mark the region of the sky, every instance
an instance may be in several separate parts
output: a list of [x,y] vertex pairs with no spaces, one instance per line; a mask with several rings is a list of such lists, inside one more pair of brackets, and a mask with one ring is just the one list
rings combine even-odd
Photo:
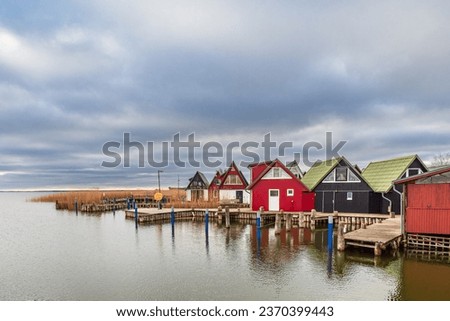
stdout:
[[[276,145],[290,142],[292,146],[282,153],[275,147],[269,157],[288,161],[308,150],[308,161],[300,160],[301,169],[306,170],[311,162],[329,157],[325,147],[327,134],[332,136],[332,146],[345,142],[336,152],[362,167],[373,161],[413,154],[418,154],[428,165],[437,154],[450,152],[450,18],[450,1],[264,1],[234,1],[68,0],[16,1],[2,0],[0,6],[0,190],[75,188],[156,187],[159,169],[162,186],[185,186],[196,171],[201,169],[210,179],[218,168],[225,168],[230,160],[224,157],[216,157],[218,166],[205,166],[204,146],[226,146],[233,142],[253,145],[253,159],[235,149],[231,155],[234,161],[266,160],[261,144],[268,133]],[[184,142],[192,133],[200,146],[193,155],[200,165],[182,167],[176,164],[171,143],[177,135]],[[125,135],[131,141],[143,145],[143,166],[139,166],[139,147],[130,147],[129,166],[125,164]],[[167,167],[155,167],[147,159],[161,159],[163,141],[169,146]],[[187,147],[180,152],[180,159],[187,157]],[[117,167],[106,166],[117,160]],[[241,168],[248,178],[248,168]]]

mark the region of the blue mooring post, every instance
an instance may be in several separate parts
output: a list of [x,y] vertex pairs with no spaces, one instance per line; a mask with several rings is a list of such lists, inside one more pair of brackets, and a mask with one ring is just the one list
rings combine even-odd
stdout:
[[127,200],[127,210],[130,210],[130,201],[128,197]]
[[333,247],[333,216],[329,216],[328,219],[328,250],[331,251],[332,251]]
[[172,227],[175,223],[175,215],[174,208],[172,205],[171,212],[171,221]]
[[79,201],[75,200],[75,210],[77,216],[78,214],[78,202]]
[[135,216],[134,214],[135,217],[135,223],[137,227],[138,221],[138,209],[136,205],[134,209],[135,213],[134,212]]
[[257,211],[256,224],[256,228],[257,246],[257,255],[258,259],[260,257],[261,239],[261,215],[260,211]]
[[205,229],[207,233],[208,231],[209,219],[209,215],[208,208],[205,212]]

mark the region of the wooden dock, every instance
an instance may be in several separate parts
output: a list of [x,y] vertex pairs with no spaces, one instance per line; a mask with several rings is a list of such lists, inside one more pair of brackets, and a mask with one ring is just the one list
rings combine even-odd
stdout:
[[339,229],[338,238],[338,243],[342,242],[339,238],[343,238],[343,248],[337,248],[344,251],[347,246],[369,248],[374,249],[374,255],[381,255],[382,251],[389,247],[396,249],[399,247],[402,237],[400,224],[401,222],[399,217],[385,219],[380,223],[370,225],[365,228],[361,228],[344,234]]
[[[316,213],[314,210],[310,212],[270,212],[261,211],[261,219],[262,225],[270,225],[275,223],[278,214],[282,221],[297,225],[300,227],[309,227],[313,230],[318,227],[326,227],[328,223],[328,217],[332,215],[335,226],[339,223],[345,223],[349,230],[355,229],[372,224],[378,223],[389,218],[389,215],[377,214],[333,213]],[[159,209],[155,208],[138,208],[137,213],[137,223],[151,223],[156,224],[170,221],[172,209],[168,208]],[[193,208],[189,209],[183,208],[178,209],[174,209],[174,216],[175,220],[203,220],[206,213],[206,209],[199,209]],[[229,208],[228,213],[232,221],[240,221],[255,222],[257,217],[257,212],[247,208]],[[223,220],[227,209],[220,208],[208,209],[210,220]],[[135,219],[135,209],[125,210],[127,219]]]
[[[319,227],[326,227],[328,224],[328,218],[333,216],[333,221],[335,226],[339,225],[338,232],[338,250],[344,250],[348,246],[374,249],[375,255],[381,255],[382,251],[389,247],[398,248],[402,237],[400,226],[400,217],[391,218],[390,216],[385,214],[330,213],[316,213],[314,210],[310,212],[266,212],[262,211],[260,215],[262,227],[266,227],[276,224],[275,233],[280,230],[282,220],[287,226],[298,225],[300,228],[307,227],[313,230]],[[217,208],[208,210],[208,220],[213,221],[224,222],[228,227],[230,221],[241,221],[252,223],[256,221],[257,216],[257,212],[247,208]],[[137,224],[158,224],[172,221],[172,209],[168,208],[159,209],[155,208],[138,208],[137,211],[133,209],[125,211],[127,219],[134,219]],[[206,209],[173,209],[173,217],[174,221],[202,221],[206,219]],[[344,233],[344,226],[346,231],[350,230],[352,232]]]

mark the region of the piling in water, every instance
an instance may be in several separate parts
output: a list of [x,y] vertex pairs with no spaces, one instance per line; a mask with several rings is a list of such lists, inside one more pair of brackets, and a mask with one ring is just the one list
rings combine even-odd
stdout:
[[137,227],[138,221],[138,208],[136,207],[135,206],[134,213],[135,223]]
[[328,219],[328,250],[331,251],[332,251],[333,247],[333,216],[329,216]]
[[375,242],[374,255],[377,256],[381,256],[382,254],[382,243],[380,242]]
[[305,226],[305,222],[304,213],[302,213],[304,212],[300,213],[299,218],[299,226],[300,228],[304,228]]
[[288,214],[290,213],[286,214],[286,231],[289,232],[291,231],[292,227],[292,214]]
[[226,228],[230,228],[230,215],[229,208],[227,205],[225,208],[225,216]]
[[344,230],[344,224],[343,223],[339,223],[338,228],[338,234],[337,247],[338,251],[345,251],[345,247]]
[[281,219],[283,214],[282,210],[281,213],[276,213],[275,222],[275,234],[277,235],[281,233]]

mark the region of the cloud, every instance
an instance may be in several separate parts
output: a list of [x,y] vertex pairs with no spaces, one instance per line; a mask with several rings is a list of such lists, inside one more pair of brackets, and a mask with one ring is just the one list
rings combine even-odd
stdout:
[[[348,141],[342,151],[350,161],[364,164],[373,160],[414,153],[431,160],[434,154],[450,150],[448,123],[450,99],[448,89],[450,44],[447,40],[450,27],[446,13],[450,5],[444,1],[429,3],[418,1],[337,2],[209,1],[71,1],[63,3],[48,0],[33,9],[14,2],[0,5],[0,150],[2,154],[0,188],[52,186],[136,185],[146,182],[144,174],[153,175],[153,168],[119,168],[107,170],[99,166],[105,158],[101,151],[104,142],[122,141],[124,133],[131,133],[132,139],[143,143],[170,141],[177,132],[185,139],[192,132],[203,143],[217,141],[225,145],[233,141],[261,141],[267,132],[278,142],[294,142],[292,152],[298,152],[307,142],[314,141],[325,144],[325,132],[332,132],[334,141]],[[167,184],[177,184],[178,175],[185,181],[195,169],[180,169],[170,165],[165,174]],[[313,152],[313,157],[325,157],[323,150]],[[202,168],[210,176],[214,170]]]

